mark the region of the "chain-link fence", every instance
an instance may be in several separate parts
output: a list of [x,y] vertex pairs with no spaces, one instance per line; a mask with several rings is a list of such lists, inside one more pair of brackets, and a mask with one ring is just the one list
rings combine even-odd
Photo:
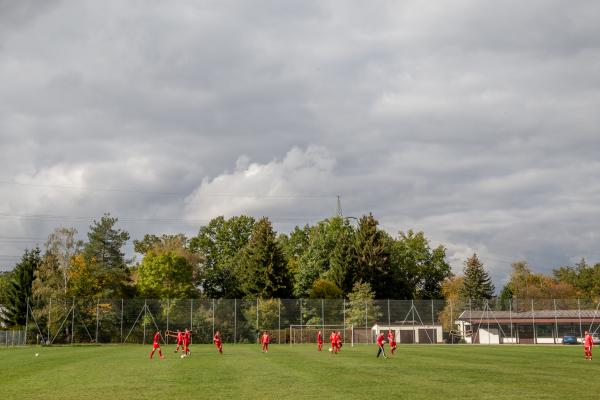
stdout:
[[[600,329],[600,302],[581,300],[471,299],[456,301],[434,300],[371,300],[363,301],[307,299],[189,299],[181,300],[121,299],[53,299],[29,301],[26,327],[28,343],[60,344],[81,343],[150,343],[156,331],[171,331],[191,329],[194,343],[211,343],[215,332],[220,330],[222,341],[229,343],[257,343],[260,334],[265,331],[269,332],[273,344],[315,343],[317,332],[321,331],[324,338],[329,337],[330,331],[341,331],[344,343],[361,344],[373,343],[380,332],[393,334],[398,343],[469,343],[473,344],[562,343],[563,336],[574,336],[580,340],[586,330],[594,334]],[[162,335],[166,343],[173,342],[172,338]]]

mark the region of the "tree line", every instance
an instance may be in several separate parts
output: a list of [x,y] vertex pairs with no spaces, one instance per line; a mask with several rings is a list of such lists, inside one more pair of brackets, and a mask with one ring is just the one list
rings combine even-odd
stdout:
[[[258,219],[243,215],[229,218],[217,217],[201,228],[196,236],[188,237],[182,234],[148,235],[133,241],[134,251],[141,256],[139,261],[126,258],[124,247],[131,237],[127,232],[117,227],[118,219],[106,213],[91,225],[85,241],[77,240],[77,229],[60,227],[49,235],[43,249],[27,249],[12,271],[0,275],[0,304],[4,305],[2,319],[7,326],[24,324],[26,301],[32,299],[39,302],[51,298],[149,298],[166,299],[189,298],[302,298],[367,300],[376,298],[407,299],[439,299],[492,298],[496,293],[485,267],[475,254],[466,260],[462,274],[454,275],[446,259],[446,249],[441,245],[433,248],[423,232],[401,232],[395,237],[382,230],[372,214],[362,216],[354,225],[349,218],[337,216],[320,221],[313,225],[296,226],[289,234],[275,232],[269,219],[265,217]],[[590,267],[583,259],[578,265],[556,268],[552,277],[533,273],[526,262],[515,262],[509,281],[499,294],[502,298],[519,297],[536,298],[597,297],[600,293],[600,263]]]

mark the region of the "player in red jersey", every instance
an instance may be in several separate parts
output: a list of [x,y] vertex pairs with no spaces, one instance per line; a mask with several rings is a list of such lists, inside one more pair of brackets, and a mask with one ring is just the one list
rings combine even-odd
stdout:
[[591,335],[590,335],[588,331],[585,331],[584,344],[584,352],[586,360],[592,360],[592,355],[593,339]]
[[333,330],[330,335],[331,350],[332,354],[336,354],[337,352],[337,348],[336,344],[337,342],[336,338],[336,334]]
[[220,336],[220,331],[216,331],[216,332],[213,338],[213,341],[218,350],[219,354],[223,354],[222,347],[222,342]]
[[377,359],[383,352],[383,357],[385,358],[389,358],[385,355],[384,346],[385,342],[384,338],[384,334],[380,332],[380,333],[377,337],[377,342],[378,348]]
[[322,333],[321,331],[318,331],[317,337],[318,351],[322,351],[323,342]]
[[387,337],[390,344],[391,354],[393,355],[397,347],[397,344],[395,340],[395,334],[391,331],[393,330],[389,330],[388,333]]
[[261,337],[262,351],[262,352],[267,353],[268,353],[268,346],[270,342],[270,337],[267,331],[264,331],[264,332]]
[[160,344],[160,339],[161,335],[160,331],[159,331],[155,333],[153,341],[153,348],[150,354],[150,359],[153,359],[153,355],[158,348],[158,354],[159,352],[160,359],[164,359],[164,358],[161,351]]
[[340,331],[336,332],[336,343],[335,343],[337,350],[337,352],[341,351],[342,343],[342,337]]
[[186,329],[183,335],[183,346],[184,354],[188,356],[191,354],[190,349],[189,351],[189,346],[191,343],[191,335],[192,331],[186,328]]
[[181,346],[182,350],[184,349],[184,333],[179,329],[175,332],[171,331],[167,331],[165,335],[176,338],[176,343],[177,345],[175,351],[176,354]]

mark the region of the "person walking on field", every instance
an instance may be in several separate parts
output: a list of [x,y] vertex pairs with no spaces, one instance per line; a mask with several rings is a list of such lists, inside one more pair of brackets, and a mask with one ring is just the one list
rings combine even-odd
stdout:
[[388,333],[388,340],[390,344],[391,354],[393,355],[397,347],[397,344],[395,340],[395,336],[392,330],[391,329]]
[[380,333],[377,337],[377,341],[378,349],[377,357],[378,359],[380,355],[383,354],[383,357],[387,359],[388,358],[385,353],[384,348],[385,341],[384,339],[384,335],[381,331]]
[[320,331],[318,331],[317,338],[318,350],[319,352],[322,351],[323,341],[322,332]]
[[150,354],[150,359],[153,359],[154,354],[157,349],[159,354],[160,359],[164,359],[164,358],[161,351],[160,344],[160,338],[161,334],[160,331],[159,331],[155,333],[153,341],[153,348]]
[[223,354],[222,347],[222,342],[220,336],[220,331],[216,331],[216,332],[213,338],[213,341],[218,350],[219,354]]
[[584,352],[586,360],[592,361],[592,355],[593,339],[591,335],[590,335],[588,331],[585,331],[584,344]]
[[267,353],[268,353],[268,346],[270,342],[270,338],[268,332],[266,331],[265,330],[262,336],[261,335],[262,352]]

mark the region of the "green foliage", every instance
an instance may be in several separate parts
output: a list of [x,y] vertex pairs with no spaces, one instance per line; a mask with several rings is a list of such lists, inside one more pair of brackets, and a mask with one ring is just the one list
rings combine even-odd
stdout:
[[378,317],[381,315],[379,307],[375,305],[374,301],[375,297],[375,293],[372,289],[369,283],[359,281],[354,284],[353,289],[348,295],[348,305],[346,309],[346,320],[347,324],[353,324],[357,326],[367,326],[376,322]]
[[193,267],[185,257],[176,254],[172,251],[163,252],[162,254],[156,254],[150,250],[145,256],[138,268],[138,279],[136,283],[139,294],[144,297],[149,298],[169,299],[184,298],[194,298],[197,294],[194,287],[193,280]]
[[320,278],[325,278],[332,281],[341,288],[345,286],[348,273],[348,268],[353,259],[353,250],[352,245],[353,229],[347,220],[341,217],[334,217],[320,222],[310,230],[310,234],[308,246],[300,258],[295,276],[294,294],[298,297],[305,297],[310,295],[311,289],[315,281]]
[[21,326],[25,325],[27,312],[27,302],[32,296],[32,285],[36,271],[42,261],[39,247],[31,250],[26,249],[19,262],[12,272],[12,278],[9,284],[6,299],[4,315],[0,317],[5,324],[9,326]]
[[512,263],[512,272],[509,281],[503,289],[504,296],[510,294],[516,298],[529,299],[559,299],[574,298],[578,295],[576,289],[569,283],[541,274],[536,274],[532,272],[527,262],[520,261]]
[[189,249],[201,257],[200,267],[201,269],[199,283],[205,296],[211,298],[233,298],[240,295],[238,279],[234,272],[236,258],[249,241],[255,224],[254,217],[243,216],[233,217],[228,220],[221,216],[211,220],[208,225],[200,228],[198,235],[190,240]]
[[0,305],[8,302],[9,295],[8,297],[8,292],[11,285],[10,283],[13,277],[13,271],[0,271]]
[[392,249],[392,261],[396,269],[393,279],[396,288],[395,295],[389,297],[413,299],[415,298],[428,299],[442,298],[442,285],[444,280],[452,276],[450,265],[446,262],[445,248],[441,245],[431,251],[429,243],[423,232],[414,232],[410,229],[407,233],[400,232],[399,238],[390,245]]
[[593,266],[587,264],[584,258],[574,266],[564,266],[554,270],[553,272],[558,281],[573,286],[577,291],[577,295],[580,297],[594,299],[600,298],[600,263],[598,263]]
[[266,218],[262,218],[256,223],[249,241],[239,254],[236,265],[236,274],[239,280],[239,287],[243,296],[248,297],[270,298],[274,297],[285,298],[291,293],[291,279],[283,253],[278,243],[270,221]]
[[312,299],[338,299],[344,297],[344,292],[334,283],[330,281],[323,279],[317,279],[313,284],[309,297]]
[[[106,214],[98,221],[94,220],[93,224],[88,233],[88,242],[84,244],[83,253],[85,262],[88,266],[92,275],[94,275],[89,278],[97,280],[97,287],[99,291],[95,294],[105,298],[122,297],[127,297],[130,293],[129,288],[130,280],[130,276],[123,248],[126,243],[129,239],[129,234],[121,229],[114,229],[118,219],[110,216],[110,214]],[[88,287],[94,287],[91,281]]]
[[388,243],[386,233],[377,228],[378,222],[370,213],[368,216],[363,216],[359,221],[359,225],[355,237],[355,244],[354,248],[356,256],[355,266],[351,266],[353,282],[364,282],[369,284],[378,298],[393,297],[395,293],[395,288],[393,282],[393,273]]
[[478,258],[476,254],[474,254],[466,260],[463,272],[463,282],[460,291],[461,297],[465,299],[490,299],[493,297],[495,288],[491,281],[491,278]]

